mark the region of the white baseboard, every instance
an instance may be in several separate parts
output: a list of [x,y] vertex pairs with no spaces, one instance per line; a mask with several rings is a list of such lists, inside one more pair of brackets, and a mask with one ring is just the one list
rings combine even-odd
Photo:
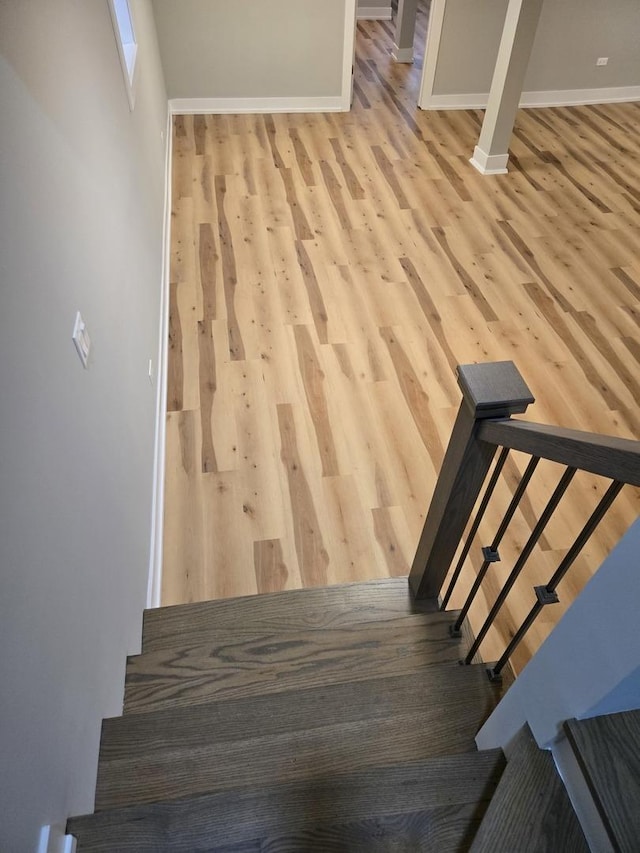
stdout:
[[165,179],[164,212],[162,245],[163,257],[161,275],[161,292],[159,326],[159,336],[156,378],[156,409],[150,547],[150,554],[146,608],[159,607],[161,602],[163,544],[166,423],[168,343],[171,216],[172,199],[171,194],[172,144],[172,114],[170,109],[167,116],[165,147]]
[[400,48],[394,43],[391,53],[392,57],[396,62],[405,63],[412,63],[414,59],[414,54],[413,47],[405,48]]
[[389,6],[385,7],[371,6],[373,7],[358,6],[357,11],[357,20],[392,20],[392,8],[390,4]]
[[[640,101],[640,86],[587,89],[536,91],[523,92],[520,102],[520,108],[537,107],[555,107],[624,102]],[[428,110],[486,109],[489,93],[470,93],[471,94],[430,95],[421,107]]]
[[618,87],[587,89],[541,91],[523,92],[520,107],[543,107],[581,105],[622,102],[640,101],[640,86],[628,86],[624,87]]
[[590,849],[599,853],[614,853],[614,849],[610,841],[605,827],[587,783],[568,739],[562,734],[550,748],[557,768],[584,834]]
[[488,93],[471,94],[429,95],[421,105],[421,108],[427,110],[452,110],[475,109],[485,109],[488,101]]
[[482,175],[490,175],[507,174],[508,153],[495,155],[489,155],[477,146],[475,146],[473,157],[469,161]]
[[335,96],[272,98],[186,98],[170,99],[169,104],[171,114],[213,114],[300,113],[349,111],[350,105],[341,94]]
[[76,847],[76,839],[70,835],[66,835],[64,825],[52,824],[41,827],[37,850],[37,853],[75,853]]

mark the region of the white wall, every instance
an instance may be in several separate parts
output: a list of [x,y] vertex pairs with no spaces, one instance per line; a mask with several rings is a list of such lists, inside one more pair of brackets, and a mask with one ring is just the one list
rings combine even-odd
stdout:
[[[166,96],[148,0],[133,0],[139,47],[136,111],[129,111],[107,0],[1,0],[0,5],[0,80],[2,108],[0,127],[0,708],[0,849],[13,853],[34,850],[41,824],[64,821],[68,814],[92,810],[101,717],[121,712],[125,655],[138,650],[148,571],[155,394],[147,375],[147,361],[157,357],[163,226]],[[76,309],[82,310],[95,347],[90,370],[83,370],[70,338]]]
[[[635,0],[548,0],[544,4],[524,86],[524,92],[601,89],[640,86],[640,67],[638,34],[640,30],[640,4]],[[433,0],[434,4],[445,4],[443,24],[432,91],[433,96],[468,94],[485,94],[489,91],[508,0]],[[608,66],[596,67],[596,58],[609,57]]]
[[342,94],[345,21],[345,0],[244,0],[240,3],[223,0],[153,0],[162,60],[169,97],[173,99],[305,98],[338,97]]
[[637,707],[640,694],[640,633],[638,629],[638,603],[640,599],[640,519],[638,519],[614,549],[512,686],[478,734],[477,743],[481,749],[504,745],[525,722],[529,723],[539,745],[547,747],[560,732],[563,720],[574,717],[585,717]]

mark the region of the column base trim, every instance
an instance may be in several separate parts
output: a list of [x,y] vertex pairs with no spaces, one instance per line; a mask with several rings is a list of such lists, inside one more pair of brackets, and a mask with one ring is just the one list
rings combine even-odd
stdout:
[[508,153],[503,154],[489,155],[476,145],[473,156],[469,161],[477,171],[484,175],[490,175],[507,174]]
[[392,57],[396,62],[412,64],[414,60],[414,52],[413,47],[404,48],[400,48],[394,43],[391,53]]

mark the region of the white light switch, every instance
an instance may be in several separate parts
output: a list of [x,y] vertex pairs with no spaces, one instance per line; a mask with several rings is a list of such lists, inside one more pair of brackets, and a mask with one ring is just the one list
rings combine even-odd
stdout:
[[84,322],[79,311],[77,311],[72,338],[79,356],[85,369],[88,369],[88,362],[91,345],[90,338]]

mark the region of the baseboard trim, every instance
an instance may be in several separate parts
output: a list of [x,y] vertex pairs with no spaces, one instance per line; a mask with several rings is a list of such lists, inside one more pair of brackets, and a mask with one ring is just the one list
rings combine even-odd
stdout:
[[151,520],[150,551],[146,607],[151,608],[160,607],[161,601],[163,546],[166,426],[169,301],[171,221],[172,193],[171,169],[172,165],[172,114],[169,108],[167,118],[165,148],[165,178],[164,211],[162,244],[163,256],[161,275],[161,289],[158,350],[156,378],[156,409]]
[[400,48],[394,43],[391,53],[392,57],[396,62],[403,63],[412,63],[414,59],[414,54],[413,47],[405,48]]
[[562,733],[550,748],[557,768],[584,834],[590,849],[604,853],[615,853],[599,812],[581,768],[568,739]]
[[37,853],[75,853],[76,849],[76,839],[70,835],[66,835],[64,825],[52,824],[41,827],[37,849]]
[[489,155],[477,146],[475,146],[473,157],[468,161],[483,175],[490,175],[507,174],[508,153],[495,155]]
[[483,93],[472,94],[430,95],[421,103],[421,108],[427,110],[452,110],[475,109],[485,109],[488,101],[488,93],[482,94]]
[[524,107],[537,107],[583,105],[607,103],[640,101],[640,86],[628,86],[624,87],[616,87],[589,89],[539,91],[523,92],[520,105]]
[[[640,101],[640,86],[628,86],[592,89],[556,90],[523,92],[520,102],[520,108],[574,106],[583,105]],[[422,105],[422,109],[433,110],[480,109],[486,109],[489,93],[466,93],[468,94],[430,95]]]
[[392,20],[392,7],[390,5],[386,7],[367,7],[365,6],[357,8],[357,20]]
[[343,95],[334,96],[276,98],[186,98],[170,99],[169,104],[171,114],[240,114],[338,112],[348,110]]

